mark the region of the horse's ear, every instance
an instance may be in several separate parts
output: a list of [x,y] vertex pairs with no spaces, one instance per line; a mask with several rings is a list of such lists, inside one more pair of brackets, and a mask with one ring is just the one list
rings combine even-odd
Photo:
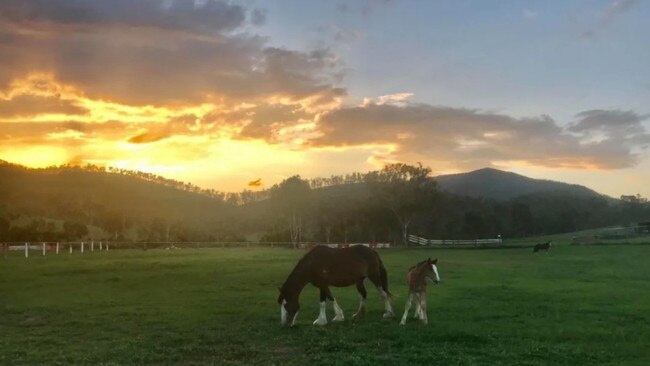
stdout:
[[430,256],[427,260],[427,263],[432,263]]
[[438,260],[437,258],[435,259],[430,263],[435,264],[436,264]]

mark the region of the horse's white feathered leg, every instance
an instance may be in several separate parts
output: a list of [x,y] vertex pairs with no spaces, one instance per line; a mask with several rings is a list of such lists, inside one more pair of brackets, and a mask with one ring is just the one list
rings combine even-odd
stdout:
[[331,320],[336,322],[339,321],[344,321],[344,315],[343,311],[338,304],[336,300],[335,298],[333,301],[333,306],[335,313],[335,317]]
[[318,317],[313,323],[314,325],[318,325],[322,326],[327,324],[326,309],[326,301],[322,301],[320,304],[320,312]]
[[382,289],[381,287],[377,287],[384,301],[385,311],[383,315],[384,318],[389,318],[394,316],[394,314],[390,300],[390,297],[387,292]]
[[412,299],[414,295],[411,293],[408,298],[405,306],[405,310],[401,320],[400,323],[400,325],[405,325],[406,319],[407,319],[409,310],[410,310]]
[[360,300],[359,307],[357,312],[353,315],[353,318],[360,318],[364,316],[366,312],[366,299],[361,295],[359,296]]

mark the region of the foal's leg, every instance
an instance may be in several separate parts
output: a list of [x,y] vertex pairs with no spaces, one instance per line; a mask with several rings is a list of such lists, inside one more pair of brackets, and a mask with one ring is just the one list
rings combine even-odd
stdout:
[[413,316],[414,319],[421,319],[421,311],[420,300],[420,296],[419,292],[413,293],[413,295],[415,301],[415,310]]
[[323,287],[325,288],[320,288],[320,310],[318,318],[313,322],[314,325],[318,325],[323,326],[327,324],[326,309],[326,302],[328,298],[328,291],[329,291],[327,287]]
[[420,318],[424,324],[428,324],[427,309],[427,299],[426,292],[421,292],[420,295],[420,302],[421,316]]
[[335,313],[335,317],[331,320],[335,322],[341,321],[344,321],[344,315],[342,310],[333,296],[329,288],[326,288],[327,294],[327,299],[332,302],[333,308]]
[[413,319],[420,319],[420,310],[420,293],[418,292],[412,292],[413,296],[413,300],[415,301],[415,311],[413,311]]
[[360,302],[358,310],[353,316],[353,318],[360,318],[364,316],[366,312],[366,301],[367,293],[363,280],[359,281],[356,286],[359,293],[360,298]]
[[[400,325],[405,325],[411,305],[412,301],[415,296],[415,294],[413,293],[409,293],[409,297],[408,298],[405,306],[405,310],[400,322]],[[416,314],[417,312],[417,307],[416,309]]]

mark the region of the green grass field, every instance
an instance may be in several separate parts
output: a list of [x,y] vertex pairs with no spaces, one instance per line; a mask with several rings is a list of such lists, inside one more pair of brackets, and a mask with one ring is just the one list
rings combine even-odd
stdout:
[[[349,320],[359,304],[355,288],[332,289],[347,316],[346,322],[319,328],[310,324],[318,314],[318,292],[309,285],[301,295],[301,311],[295,328],[284,329],[279,326],[279,309],[276,303],[278,287],[304,251],[281,249],[230,249],[136,250],[24,258],[14,255],[0,261],[0,365],[69,364],[112,365],[138,364],[229,365],[378,365],[413,364],[472,365],[650,365],[650,246],[555,246],[550,253],[533,255],[530,249],[474,250],[411,250],[395,249],[379,251],[387,267],[397,318],[381,320],[382,306],[376,291],[369,291],[367,318],[357,321]],[[429,288],[429,326],[410,320],[405,327],[397,325],[406,299],[405,270],[412,264],[429,256],[438,257],[442,284]]]

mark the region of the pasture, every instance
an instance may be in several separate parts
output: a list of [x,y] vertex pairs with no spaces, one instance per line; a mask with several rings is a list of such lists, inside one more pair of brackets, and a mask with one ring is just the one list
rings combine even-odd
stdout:
[[[396,318],[388,320],[381,319],[383,307],[377,292],[368,284],[368,315],[362,320],[350,319],[359,302],[355,287],[331,289],[346,314],[346,322],[317,327],[311,324],[318,314],[318,291],[309,285],[302,294],[300,312],[295,328],[280,328],[277,290],[305,250],[271,249],[230,249],[130,250],[30,258],[26,260],[16,255],[0,260],[0,365],[68,364],[119,365],[129,364],[238,365],[387,365],[406,364],[475,365],[649,365],[650,356],[650,246],[555,246],[547,254],[533,254],[530,248],[491,250],[459,250],[399,249],[379,250],[388,272]],[[428,288],[429,323],[428,327],[410,319],[405,326],[398,325],[406,298],[405,273],[409,266],[429,256],[437,258],[442,284]],[[328,319],[334,314],[328,305]]]

